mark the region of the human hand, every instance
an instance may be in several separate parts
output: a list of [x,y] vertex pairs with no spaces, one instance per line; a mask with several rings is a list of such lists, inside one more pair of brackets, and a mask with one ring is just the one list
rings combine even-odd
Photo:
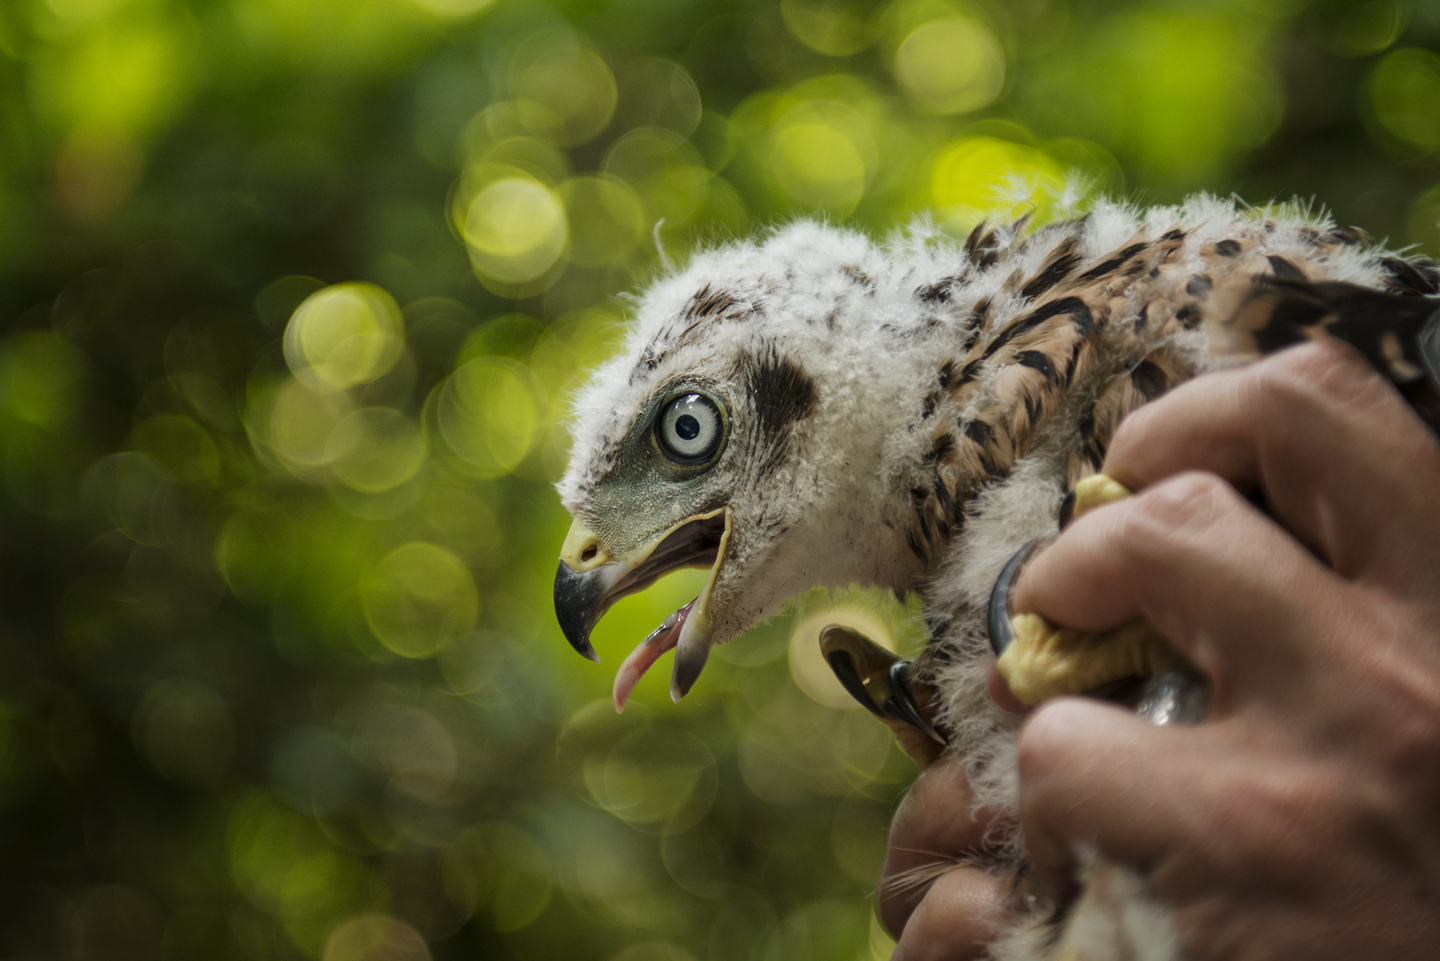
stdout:
[[[1015,607],[1082,630],[1102,631],[1144,616],[1213,681],[1212,713],[1205,724],[1188,728],[1159,727],[1099,701],[1067,697],[1044,705],[1028,719],[1020,739],[1021,808],[1027,847],[1043,885],[1061,901],[1073,894],[1074,851],[1083,847],[1147,873],[1155,897],[1171,906],[1189,958],[1278,958],[1429,957],[1440,940],[1440,446],[1395,392],[1358,358],[1338,346],[1310,345],[1183,385],[1125,420],[1103,469],[1138,495],[1083,516],[1029,565],[1017,587]],[[1256,510],[1236,489],[1263,491],[1271,518]]]
[[996,936],[1003,919],[1001,881],[994,872],[964,859],[981,851],[993,819],[983,811],[972,815],[973,796],[959,757],[946,753],[929,766],[915,781],[892,821],[888,851],[878,895],[880,916],[888,929],[900,937],[891,961],[959,961],[983,956],[987,944]]

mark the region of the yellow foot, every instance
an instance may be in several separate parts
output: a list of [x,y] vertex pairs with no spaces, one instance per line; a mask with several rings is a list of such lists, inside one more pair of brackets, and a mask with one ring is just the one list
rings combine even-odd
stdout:
[[[1159,632],[1146,622],[1140,620],[1104,634],[1093,634],[1054,625],[1038,614],[1011,614],[1014,639],[999,658],[997,667],[1017,699],[1030,706],[1056,696],[1089,692],[1129,677],[1149,676],[1184,665]],[[1096,508],[1131,496],[1129,490],[1109,477],[1098,474],[1080,480],[1061,509],[1062,526]]]

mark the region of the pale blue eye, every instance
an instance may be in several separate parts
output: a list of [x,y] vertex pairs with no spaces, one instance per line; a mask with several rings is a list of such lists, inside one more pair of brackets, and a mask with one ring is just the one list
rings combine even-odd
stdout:
[[707,460],[718,448],[723,432],[723,422],[717,406],[710,398],[698,393],[686,393],[675,398],[666,405],[657,423],[657,438],[662,449],[670,459],[680,463],[695,464]]

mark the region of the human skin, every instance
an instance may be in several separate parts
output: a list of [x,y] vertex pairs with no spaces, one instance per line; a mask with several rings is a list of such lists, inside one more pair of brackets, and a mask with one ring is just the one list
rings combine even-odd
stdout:
[[[1083,516],[1029,565],[1017,586],[1016,608],[1094,632],[1146,617],[1214,683],[1212,715],[1196,727],[1159,727],[1096,699],[1064,698],[1047,703],[1027,717],[1019,742],[1021,817],[1025,842],[1044,888],[1062,901],[1074,896],[1074,850],[1087,849],[1145,872],[1156,897],[1172,907],[1187,958],[1431,958],[1440,939],[1440,444],[1392,388],[1347,348],[1315,344],[1190,382],[1128,417],[1115,437],[1103,469],[1138,495]],[[896,814],[880,899],[881,918],[899,935],[897,960],[977,958],[999,922],[998,888],[981,868],[954,867],[925,889],[894,883],[922,861],[947,862],[976,848],[988,816],[968,816],[970,794],[957,762],[944,758],[920,777]],[[1262,493],[1268,517],[1241,494]]]

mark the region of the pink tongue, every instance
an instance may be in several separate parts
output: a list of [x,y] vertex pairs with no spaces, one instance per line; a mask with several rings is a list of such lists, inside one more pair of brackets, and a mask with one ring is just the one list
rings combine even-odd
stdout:
[[645,673],[661,655],[676,647],[684,623],[696,601],[692,601],[671,615],[630,654],[618,670],[613,687],[613,698],[617,713],[622,712],[634,687]]

